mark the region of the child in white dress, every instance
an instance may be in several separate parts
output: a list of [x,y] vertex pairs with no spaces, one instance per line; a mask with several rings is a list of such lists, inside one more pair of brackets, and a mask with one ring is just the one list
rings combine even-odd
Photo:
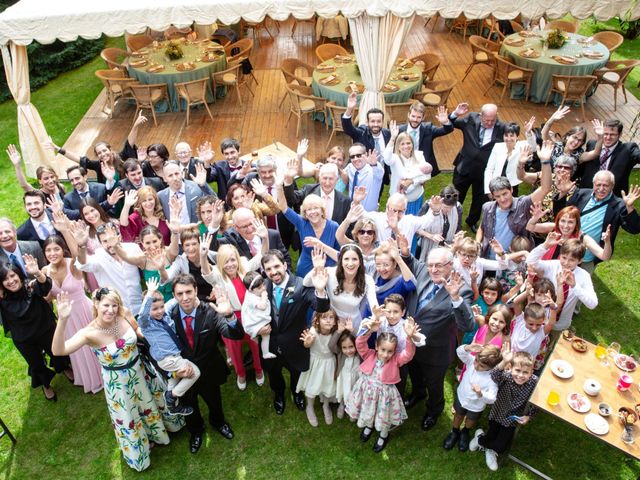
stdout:
[[[250,337],[255,340],[260,330],[265,326],[269,325],[271,321],[271,313],[269,300],[264,279],[259,273],[251,271],[247,273],[243,279],[243,283],[247,289],[241,309],[243,327]],[[269,351],[270,334],[261,336],[261,345],[262,355],[264,359],[276,358],[276,355]]]
[[303,391],[307,398],[306,413],[309,423],[315,427],[319,425],[315,414],[314,405],[316,396],[320,396],[326,424],[331,424],[333,420],[330,401],[335,396],[336,388],[335,374],[336,358],[329,345],[333,335],[338,335],[338,328],[337,317],[334,311],[330,310],[326,312],[315,312],[311,329],[304,330],[300,338],[306,348],[310,348],[310,362],[309,369],[301,374],[296,389],[297,393]]
[[340,334],[335,343],[330,343],[331,350],[337,355],[337,369],[336,392],[335,397],[339,404],[337,411],[337,418],[342,419],[344,415],[345,404],[353,387],[360,375],[360,358],[357,352],[355,344],[355,338],[350,328],[345,328]]

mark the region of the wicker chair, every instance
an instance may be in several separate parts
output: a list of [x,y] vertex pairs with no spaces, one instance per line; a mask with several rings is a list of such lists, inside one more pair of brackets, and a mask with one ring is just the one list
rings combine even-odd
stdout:
[[257,41],[258,44],[261,45],[261,31],[266,31],[270,38],[274,41],[274,38],[266,24],[267,18],[266,16],[261,22],[248,22],[241,19],[241,31],[245,31],[247,29],[252,29],[252,36],[254,41]]
[[511,20],[510,23],[513,31],[517,33],[518,32],[523,31],[524,29],[523,25],[514,20]]
[[127,68],[124,62],[130,55],[128,52],[120,48],[110,47],[111,48],[106,48],[101,51],[101,58],[106,62],[107,68],[112,69],[116,69],[126,71]]
[[106,70],[97,70],[95,73],[96,77],[100,79],[104,86],[106,91],[106,100],[102,111],[106,113],[106,106],[110,107],[109,114],[108,112],[109,118],[112,118],[116,103],[120,98],[127,99],[134,99],[130,86],[139,82],[135,79],[127,77],[126,71],[115,69],[108,69]]
[[242,58],[238,58],[233,62],[228,62],[228,68],[222,71],[212,73],[213,91],[215,93],[217,86],[223,86],[235,89],[239,103],[242,107],[242,100],[240,90],[240,86],[245,86],[251,95],[255,96],[249,85],[247,76],[243,73],[241,64]]
[[593,39],[605,45],[608,49],[611,55],[623,42],[625,38],[620,34],[616,32],[610,31],[602,31],[593,35]]
[[[338,106],[333,101],[326,103],[326,107],[332,123],[332,129],[328,141],[324,150],[328,150],[330,145],[333,138],[336,133],[340,132],[344,133],[342,126],[342,115],[346,112],[347,108],[346,107]],[[357,109],[354,109],[351,119],[357,118]]]
[[287,84],[286,88],[290,98],[291,107],[287,122],[287,126],[293,114],[297,117],[296,138],[299,138],[301,123],[303,115],[312,115],[315,113],[323,113],[325,116],[325,126],[328,126],[326,120],[326,108],[327,100],[323,98],[312,95],[311,87],[302,86],[293,84]]
[[142,34],[144,35],[132,35],[127,38],[126,41],[127,46],[130,51],[137,51],[153,43],[153,39],[148,35]]
[[453,32],[455,30],[459,30],[463,31],[463,40],[466,40],[467,31],[471,26],[477,33],[478,27],[478,20],[470,20],[466,18],[464,14],[460,14],[457,18],[452,21],[449,33]]
[[315,50],[316,57],[322,62],[332,59],[337,55],[349,55],[349,53],[346,49],[339,45],[330,43],[319,45]]
[[441,63],[441,58],[436,54],[429,53],[425,53],[412,58],[411,60],[415,65],[421,67],[423,76],[423,81],[429,81],[433,80],[438,69]]
[[586,96],[590,89],[597,80],[597,77],[592,75],[576,76],[552,75],[552,86],[547,96],[545,103],[546,107],[554,92],[562,95],[561,107],[568,101],[577,101],[581,102],[583,121],[586,121],[584,106],[586,100]]
[[488,32],[486,38],[493,41],[504,41],[505,36],[500,29],[498,20],[492,16],[485,18],[482,22],[482,27],[481,36],[484,37],[484,33],[485,29]]
[[458,83],[456,79],[441,79],[443,80],[425,82],[421,91],[415,92],[412,97],[413,98],[420,101],[428,107],[437,107],[441,105],[447,105],[447,101],[453,89]]
[[396,104],[390,103],[385,105],[385,109],[386,113],[384,117],[388,127],[389,122],[396,121],[398,125],[406,123],[407,119],[407,113],[410,107],[414,102],[410,101],[409,102],[395,103]]
[[204,78],[192,81],[175,83],[176,93],[178,97],[179,107],[180,109],[180,99],[184,99],[187,103],[187,126],[190,122],[190,107],[203,104],[209,116],[213,121],[213,117],[207,102],[207,92],[209,79],[206,77]]
[[138,84],[134,84],[130,87],[134,98],[136,102],[136,111],[134,117],[137,118],[139,111],[143,109],[150,109],[155,126],[157,126],[157,121],[155,111],[155,105],[161,101],[166,100],[170,111],[171,107],[171,103],[168,93],[168,89],[166,84],[148,84],[144,85]]
[[[227,63],[228,65],[235,62],[237,60],[241,61],[246,58],[248,59],[253,49],[254,43],[250,38],[245,38],[225,46],[225,51],[227,58]],[[257,79],[252,71],[249,75],[254,82],[258,85],[259,84]],[[240,50],[234,54],[230,53],[236,50],[236,49]]]
[[561,20],[555,20],[548,23],[547,28],[549,30],[553,30],[558,29],[564,32],[569,33],[577,33],[577,25],[569,21]]
[[604,68],[594,71],[593,73],[597,78],[596,88],[600,85],[609,85],[613,87],[614,101],[614,111],[617,111],[617,95],[618,89],[622,89],[625,105],[627,102],[626,90],[624,87],[625,81],[633,69],[640,64],[640,60],[620,60],[616,61],[608,61]]
[[311,18],[307,19],[298,19],[294,17],[293,18],[293,24],[291,32],[291,37],[293,37],[297,28],[298,24],[305,23],[307,23],[311,25],[312,35],[315,35],[316,17],[314,14]]
[[502,101],[506,90],[515,84],[520,84],[524,85],[525,91],[524,99],[527,100],[529,96],[529,92],[534,72],[534,70],[520,67],[512,63],[507,59],[498,55],[494,55],[494,74],[491,82],[485,90],[484,95],[497,83],[503,85],[503,88],[500,97],[500,101]]
[[[311,86],[314,67],[299,60],[294,58],[287,58],[282,61],[281,68],[286,84],[297,83],[298,85]],[[280,102],[279,107],[281,107],[288,95],[287,91]]]
[[499,52],[500,48],[500,44],[497,43],[477,35],[472,35],[469,40],[469,43],[471,47],[472,61],[468,66],[462,79],[462,83],[464,81],[475,65],[485,64],[486,65],[493,66],[493,56]]

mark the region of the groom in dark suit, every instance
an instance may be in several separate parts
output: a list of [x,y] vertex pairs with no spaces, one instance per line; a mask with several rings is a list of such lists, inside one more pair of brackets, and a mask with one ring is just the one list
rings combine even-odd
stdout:
[[[204,430],[204,423],[198,404],[198,396],[202,397],[209,409],[209,422],[225,439],[233,439],[233,432],[224,417],[221,398],[220,385],[224,383],[229,373],[229,369],[217,345],[221,336],[238,340],[243,338],[244,331],[228,304],[223,306],[219,297],[217,306],[197,300],[197,288],[195,278],[189,274],[179,274],[173,282],[173,294],[178,303],[172,310],[170,314],[175,324],[176,332],[181,344],[182,356],[196,364],[201,372],[200,378],[187,392],[182,400],[184,404],[193,407],[193,413],[186,417],[187,428],[191,434],[190,449],[192,453],[196,453],[202,445],[202,437]],[[223,308],[228,306],[228,311]],[[186,372],[180,372],[188,376]]]
[[461,117],[468,111],[468,105],[462,102],[449,117],[455,127],[463,132],[463,145],[453,163],[454,167],[453,184],[459,193],[459,202],[463,203],[469,188],[472,187],[472,201],[466,223],[475,234],[477,227],[476,223],[480,220],[482,206],[485,200],[484,187],[484,172],[490,155],[495,143],[503,141],[504,129],[504,124],[498,120],[497,106],[493,104],[486,104],[481,107],[480,113],[474,112],[465,117]]
[[325,290],[327,278],[326,271],[314,272],[313,281],[315,289],[304,287],[302,278],[293,275],[288,272],[284,257],[279,250],[270,250],[262,257],[262,265],[268,278],[267,290],[271,304],[271,323],[260,330],[259,335],[270,334],[269,351],[276,354],[276,358],[264,360],[263,366],[267,370],[271,389],[274,393],[274,409],[278,415],[283,415],[285,407],[285,382],[282,372],[283,367],[290,372],[290,388],[297,408],[301,410],[305,408],[304,394],[295,392],[301,372],[308,370],[310,359],[309,349],[305,348],[300,340],[301,333],[307,328],[306,318],[309,309],[321,312],[329,311],[329,302]]
[[422,421],[422,429],[426,431],[434,426],[445,405],[443,388],[446,371],[454,357],[456,337],[456,330],[471,331],[475,322],[471,307],[473,296],[472,291],[466,287],[458,274],[453,271],[453,255],[447,248],[434,248],[429,253],[427,265],[417,260],[406,251],[402,252],[403,258],[416,278],[418,288],[414,294],[407,300],[407,315],[413,317],[426,337],[426,345],[416,349],[416,353],[410,365],[410,370],[413,388],[412,395],[406,399],[410,405],[427,395],[426,412]]

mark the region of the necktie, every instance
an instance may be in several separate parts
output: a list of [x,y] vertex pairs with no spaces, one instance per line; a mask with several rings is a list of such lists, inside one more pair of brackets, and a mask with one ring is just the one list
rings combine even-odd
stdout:
[[178,200],[180,200],[182,197],[182,193],[181,191],[177,191],[174,193],[174,197]]
[[20,268],[21,272],[22,271],[26,277],[27,273],[23,265],[18,259],[18,257],[14,254],[13,253],[9,255],[9,257],[10,261],[15,265]]
[[79,192],[80,197],[83,199],[85,199],[87,196],[89,192],[87,191],[83,192]]
[[604,147],[601,152],[600,157],[600,165],[599,170],[606,170],[606,166],[609,156],[609,149],[606,147]]
[[353,197],[354,191],[356,186],[358,186],[359,171],[357,170],[356,170],[354,175],[353,182],[351,188],[351,193],[350,195],[352,199]]
[[38,229],[41,239],[45,240],[46,239],[51,235],[51,232],[44,223],[40,223],[38,227]]
[[185,179],[189,179],[189,171],[188,167],[183,167],[183,178]]
[[379,158],[382,154],[383,150],[381,142],[381,136],[379,136],[374,138],[375,145],[374,148]]
[[325,195],[323,192],[322,197],[324,201],[325,209],[325,214],[327,219],[330,219],[331,217],[330,212],[331,214],[330,209],[331,205],[330,204],[330,196],[326,194]]
[[185,334],[189,345],[192,350],[194,346],[194,332],[192,324],[193,320],[193,317],[189,315],[184,317],[185,327]]
[[273,294],[276,305],[276,308],[279,310],[283,295],[283,287],[275,286],[274,287]]
[[418,142],[417,134],[417,130],[411,130],[409,133],[412,139],[413,139],[414,147],[415,148],[417,148]]
[[479,142],[480,146],[483,146],[484,144],[484,140],[485,128],[481,126],[479,132]]
[[443,214],[443,229],[442,234],[443,240],[441,243],[442,246],[446,240],[450,226],[450,223],[447,215]]
[[418,302],[418,306],[416,312],[418,312],[432,300],[440,289],[440,285],[434,284],[433,287],[429,293],[422,299]]
[[[276,215],[271,215],[266,217],[267,219],[267,227],[271,229],[277,229],[277,224]],[[268,192],[272,197],[273,195],[273,188],[274,187],[270,186],[266,188]],[[274,200],[276,200],[274,196]]]
[[251,255],[254,257],[257,255],[258,251],[253,241],[249,241],[248,244]]

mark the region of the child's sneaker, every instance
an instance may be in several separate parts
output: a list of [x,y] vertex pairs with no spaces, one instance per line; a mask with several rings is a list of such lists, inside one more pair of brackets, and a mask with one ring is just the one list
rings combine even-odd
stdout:
[[469,445],[469,450],[473,452],[474,451],[476,451],[481,448],[478,441],[479,437],[485,433],[482,429],[477,429],[474,434],[474,436],[471,441]]
[[193,409],[191,406],[181,405],[177,405],[169,409],[170,414],[174,415],[185,416],[191,415],[193,413]]
[[498,469],[498,461],[496,452],[490,449],[486,449],[485,452],[485,456],[486,464],[489,469],[493,471],[497,471]]

